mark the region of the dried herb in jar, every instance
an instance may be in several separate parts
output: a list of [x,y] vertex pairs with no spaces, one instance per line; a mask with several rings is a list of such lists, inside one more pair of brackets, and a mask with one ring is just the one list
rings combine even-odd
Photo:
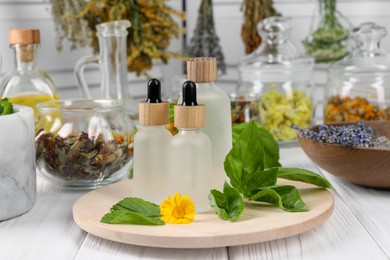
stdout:
[[109,141],[105,140],[101,134],[94,140],[89,137],[87,133],[83,132],[78,134],[74,133],[65,138],[40,130],[36,134],[36,152],[37,166],[45,168],[45,171],[55,177],[65,180],[101,180],[107,178],[120,169],[131,160],[133,153],[132,147],[130,141],[126,142],[124,136],[120,135],[116,135],[114,139]]
[[349,97],[342,97],[339,95],[335,95],[330,97],[327,101],[325,105],[325,123],[350,122],[362,121],[385,120],[390,120],[390,110],[381,108],[377,105],[370,103],[366,98],[358,97],[353,98]]

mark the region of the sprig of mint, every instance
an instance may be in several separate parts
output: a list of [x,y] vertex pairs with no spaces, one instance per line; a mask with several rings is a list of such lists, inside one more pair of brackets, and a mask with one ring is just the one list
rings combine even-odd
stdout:
[[113,224],[127,224],[150,225],[165,225],[165,222],[160,219],[160,207],[157,205],[139,198],[129,197],[125,198],[114,205],[110,208],[110,213],[104,215],[101,220],[102,223]]
[[8,98],[4,98],[0,100],[0,116],[3,115],[5,115],[12,114],[14,111],[12,103],[11,104],[8,100]]
[[[286,211],[297,212],[308,211],[308,208],[302,199],[299,191],[296,187],[289,185],[276,185],[277,178],[281,178],[308,183],[324,188],[331,188],[331,184],[325,179],[319,175],[311,171],[298,168],[286,168],[280,167],[279,161],[279,148],[276,142],[270,134],[261,126],[253,121],[243,124],[235,133],[240,133],[236,139],[231,150],[226,157],[224,164],[225,171],[230,180],[232,187],[244,197],[250,200],[269,203],[277,206]],[[232,200],[232,198],[228,198],[233,192],[226,193],[223,201],[221,195],[214,196],[214,204],[221,205],[228,209],[234,206],[228,202],[234,201],[236,204],[238,200]],[[235,208],[244,207],[244,203],[242,200],[242,205],[234,205]],[[214,194],[218,194],[214,189],[210,195]],[[235,215],[236,219],[239,217]],[[213,207],[212,203],[209,204]]]

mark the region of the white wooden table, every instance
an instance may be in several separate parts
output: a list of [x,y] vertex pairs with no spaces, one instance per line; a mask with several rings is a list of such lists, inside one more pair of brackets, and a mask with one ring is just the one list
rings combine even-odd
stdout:
[[289,238],[255,244],[223,248],[203,249],[169,249],[153,248],[129,245],[110,241],[96,237],[85,232],[76,225],[72,217],[72,206],[75,201],[86,192],[64,190],[55,186],[38,176],[38,195],[36,203],[31,211],[19,217],[6,221],[0,222],[0,259],[136,259],[140,258],[151,259],[328,259],[368,259],[373,260],[390,259],[390,191],[382,191],[363,188],[344,181],[321,170],[310,161],[299,147],[285,148],[281,150],[281,163],[285,166],[306,168],[323,174],[334,185],[335,207],[334,212],[330,219],[320,226],[306,233]]

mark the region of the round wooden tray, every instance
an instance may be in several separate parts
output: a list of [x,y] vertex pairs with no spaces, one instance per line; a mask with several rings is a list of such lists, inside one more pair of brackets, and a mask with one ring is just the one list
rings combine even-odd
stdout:
[[283,238],[299,234],[315,228],[329,218],[333,211],[334,203],[334,198],[331,192],[325,189],[321,189],[304,183],[285,181],[280,183],[287,184],[292,184],[299,188],[303,199],[310,209],[308,212],[290,213],[273,206],[265,204],[247,204],[244,212],[236,222],[232,222],[221,220],[212,211],[196,215],[195,221],[190,224],[167,224],[163,226],[151,226],[120,224],[105,224],[100,222],[101,217],[109,211],[112,205],[118,202],[125,197],[131,196],[132,181],[124,181],[99,188],[86,194],[76,201],[73,207],[73,217],[78,226],[84,230],[96,236],[110,240],[135,245],[166,248],[206,248],[232,246],[255,243]]

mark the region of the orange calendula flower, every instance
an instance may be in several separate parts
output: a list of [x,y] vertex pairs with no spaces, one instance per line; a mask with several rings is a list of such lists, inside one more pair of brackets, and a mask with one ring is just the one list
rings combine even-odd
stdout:
[[160,207],[160,211],[162,216],[161,218],[164,222],[174,224],[187,224],[193,221],[195,216],[195,206],[192,200],[187,196],[181,196],[177,191],[172,199],[172,196],[168,196],[168,199],[163,201]]

